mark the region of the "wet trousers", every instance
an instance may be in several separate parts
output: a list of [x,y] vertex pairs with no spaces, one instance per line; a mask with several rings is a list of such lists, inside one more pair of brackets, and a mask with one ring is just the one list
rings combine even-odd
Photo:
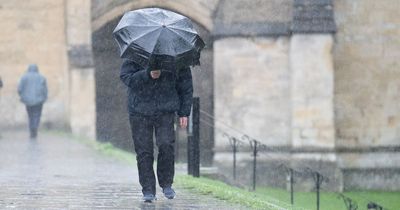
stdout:
[[28,106],[26,106],[26,109],[28,113],[29,124],[30,136],[32,138],[36,138],[37,136],[38,127],[39,127],[42,110],[42,104],[38,104],[40,105]]
[[154,157],[153,134],[154,134],[156,140],[156,144],[158,148],[157,165],[157,175],[159,186],[163,188],[172,186],[174,174],[174,147],[175,137],[174,124],[175,114],[172,113],[153,116],[148,116],[130,115],[130,123],[135,150],[139,175],[139,181],[142,187],[142,193],[152,193],[154,196],[156,192],[156,181],[153,166]]

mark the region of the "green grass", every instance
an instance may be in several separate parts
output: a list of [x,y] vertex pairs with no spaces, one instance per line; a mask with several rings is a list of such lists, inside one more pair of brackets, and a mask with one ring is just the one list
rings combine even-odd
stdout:
[[[400,209],[400,192],[387,192],[365,191],[352,191],[350,192],[343,192],[344,195],[350,198],[358,204],[358,210],[367,209],[367,205],[369,201],[373,201],[386,208],[391,210],[395,210]],[[337,193],[327,192],[321,192],[320,199],[320,209],[327,210],[339,210],[341,209],[346,210],[346,207],[341,197],[340,199]],[[316,192],[294,192],[294,202],[295,206],[301,207],[312,210],[316,209]],[[283,202],[290,202],[290,194],[286,190],[269,188],[260,188],[256,190],[256,194],[273,196]]]
[[230,202],[239,204],[255,209],[280,209],[273,206],[282,207],[289,209],[302,209],[300,208],[292,208],[288,203],[279,201],[272,196],[256,192],[250,192],[246,190],[235,187],[230,186],[222,182],[213,180],[207,178],[199,177],[201,178],[196,178],[185,175],[179,175],[175,177],[175,181],[176,185],[190,190],[197,193],[208,195]]
[[[295,192],[294,197],[294,206],[290,208],[290,195],[288,191],[281,189],[268,188],[264,187],[260,187],[254,192],[250,192],[246,190],[231,186],[219,181],[212,180],[207,178],[196,178],[181,175],[176,177],[175,182],[178,185],[198,193],[211,195],[218,198],[250,207],[256,209],[265,209],[267,202],[291,209],[308,209],[312,210],[316,209],[316,192]],[[368,199],[381,205],[386,209],[395,210],[400,209],[400,192],[385,192],[363,191],[344,192],[343,194],[358,203],[358,210],[367,209]],[[327,192],[321,192],[320,199],[320,209],[325,210],[346,210],[346,207],[342,199],[338,195],[337,193]]]
[[[260,187],[254,192],[228,185],[222,182],[203,177],[195,178],[185,175],[177,175],[175,178],[175,184],[196,193],[209,195],[217,198],[249,207],[255,209],[276,209],[271,206],[268,208],[270,204],[290,209],[308,209],[312,210],[316,209],[316,196],[315,192],[295,192],[294,197],[294,206],[290,207],[290,195],[288,191],[280,189]],[[359,210],[367,209],[366,206],[370,199],[375,202],[390,210],[396,210],[400,209],[400,192],[386,192],[364,191],[343,192],[343,194],[357,202]],[[117,148],[110,143],[103,143],[90,139],[75,136],[64,132],[56,131],[44,131],[48,133],[72,139],[86,145],[103,154],[125,162],[132,165],[136,165],[136,160],[134,154]],[[326,192],[321,192],[320,207],[321,210],[346,210],[343,200],[336,193]]]

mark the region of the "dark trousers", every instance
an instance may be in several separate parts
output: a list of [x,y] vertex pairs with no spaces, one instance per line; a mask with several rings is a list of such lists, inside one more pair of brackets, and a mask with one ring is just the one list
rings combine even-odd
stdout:
[[26,106],[27,112],[28,112],[29,124],[30,135],[33,139],[34,138],[37,136],[37,132],[40,122],[41,115],[42,111],[42,104],[38,104],[40,105],[28,106]]
[[148,116],[130,115],[130,123],[132,132],[132,136],[135,148],[136,155],[139,174],[139,181],[142,187],[142,193],[151,193],[155,195],[156,189],[156,182],[153,167],[154,156],[153,133],[154,132],[158,149],[157,166],[157,176],[160,187],[169,187],[173,184],[174,170],[174,147],[175,137],[174,124],[175,114],[171,113],[169,114],[165,114],[154,116]]

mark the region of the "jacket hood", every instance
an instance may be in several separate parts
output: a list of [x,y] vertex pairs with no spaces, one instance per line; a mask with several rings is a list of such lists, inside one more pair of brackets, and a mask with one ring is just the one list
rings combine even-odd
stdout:
[[26,71],[31,72],[38,72],[38,66],[35,64],[31,64],[28,66],[28,70]]

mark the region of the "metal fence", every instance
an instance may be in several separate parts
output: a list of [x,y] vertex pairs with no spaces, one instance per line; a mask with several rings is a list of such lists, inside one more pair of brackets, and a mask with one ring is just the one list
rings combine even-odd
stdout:
[[[210,126],[217,132],[221,132],[222,136],[228,141],[231,147],[232,157],[232,176],[235,181],[237,178],[237,153],[242,150],[252,156],[252,176],[251,189],[255,192],[257,184],[257,166],[260,154],[268,158],[274,159],[269,153],[272,152],[279,152],[274,148],[264,144],[258,140],[253,138],[237,129],[227,125],[242,135],[240,137],[232,135],[230,133],[215,127],[213,123],[207,122],[206,118],[201,118],[201,114],[211,120],[219,121],[210,114],[200,109],[200,102],[199,98],[193,98],[193,104],[192,113],[189,120],[188,133],[188,142],[187,146],[188,158],[188,174],[194,177],[200,177],[200,123]],[[316,209],[319,210],[321,206],[320,194],[321,190],[330,191],[329,189],[324,188],[323,182],[324,183],[339,181],[333,176],[322,172],[306,164],[298,164],[296,168],[290,166],[291,158],[290,156],[286,161],[276,163],[277,167],[276,169],[281,169],[286,177],[289,186],[290,200],[290,206],[294,207],[295,203],[294,195],[295,197],[294,186],[298,177],[307,177],[314,182],[314,187],[316,199]],[[359,209],[357,202],[353,199],[341,193],[337,192],[337,198],[342,200],[347,210],[355,210]],[[381,205],[364,196],[360,195],[356,198],[365,201],[369,204],[365,207],[368,209],[375,210],[388,210]]]

